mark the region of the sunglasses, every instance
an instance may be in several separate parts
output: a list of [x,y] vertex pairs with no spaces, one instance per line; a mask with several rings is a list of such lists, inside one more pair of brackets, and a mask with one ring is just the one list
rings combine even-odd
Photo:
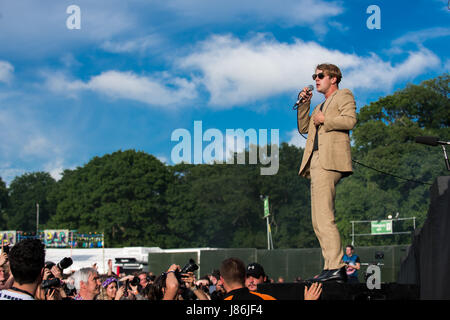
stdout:
[[312,78],[314,81],[317,77],[322,80],[325,76],[326,75],[322,72],[321,72],[317,74],[313,74],[312,77]]

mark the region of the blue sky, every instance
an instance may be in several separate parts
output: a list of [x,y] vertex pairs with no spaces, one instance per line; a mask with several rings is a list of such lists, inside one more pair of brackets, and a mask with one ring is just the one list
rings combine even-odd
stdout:
[[[148,0],[121,1],[117,0],[3,0],[0,5],[0,176],[8,183],[16,176],[26,172],[47,171],[58,179],[62,170],[84,165],[93,157],[128,149],[140,150],[154,155],[170,165],[172,148],[178,143],[171,141],[171,135],[177,128],[185,128],[193,133],[194,121],[202,121],[203,130],[214,127],[224,133],[226,129],[279,129],[280,141],[302,146],[303,141],[296,131],[296,113],[291,108],[300,89],[312,83],[311,76],[317,63],[330,62],[340,66],[344,76],[340,88],[349,88],[353,91],[359,108],[410,83],[417,83],[449,71],[450,13],[447,0],[386,1],[262,0]],[[71,4],[80,7],[80,29],[68,29],[66,23],[71,14],[65,11]],[[380,29],[369,29],[366,22],[372,14],[365,11],[371,4],[380,7]],[[322,97],[316,93],[312,103],[320,103]]]

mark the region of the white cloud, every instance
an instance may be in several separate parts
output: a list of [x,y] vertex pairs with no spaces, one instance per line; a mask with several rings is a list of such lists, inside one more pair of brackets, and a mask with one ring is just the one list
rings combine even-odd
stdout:
[[64,159],[60,158],[56,158],[44,164],[44,171],[47,172],[57,181],[61,179],[63,171],[68,168],[64,166]]
[[450,36],[450,28],[436,27],[434,28],[430,28],[413,32],[409,32],[402,36],[392,41],[392,45],[397,46],[401,46],[408,43],[414,43],[420,45],[424,43],[424,42],[428,40],[437,38]]
[[100,47],[104,50],[109,52],[116,53],[130,53],[137,52],[144,53],[148,50],[159,46],[163,43],[163,39],[160,35],[154,34],[145,36],[134,39],[122,41],[114,41],[108,40],[102,43]]
[[348,68],[347,74],[343,83],[350,88],[361,88],[369,90],[383,89],[386,91],[390,91],[395,83],[404,80],[410,80],[426,71],[433,68],[437,69],[441,64],[440,59],[433,53],[427,49],[422,48],[418,51],[410,52],[407,58],[403,61],[394,65],[389,61],[384,61],[374,53],[369,57],[356,59]]
[[[287,142],[289,145],[293,145],[299,148],[305,148],[306,144],[306,139],[302,137],[298,131],[298,129],[294,129],[288,132],[289,141]],[[305,137],[307,136],[306,134]]]
[[217,24],[224,23],[241,23],[250,22],[254,24],[259,23],[275,23],[284,27],[301,26],[307,26],[313,29],[317,33],[322,34],[327,31],[326,21],[333,17],[340,15],[344,10],[342,4],[336,1],[310,0],[248,0],[244,1],[240,0],[216,1],[206,0],[193,0],[189,1],[181,0],[166,1],[163,2],[169,9],[177,13],[181,18],[189,23],[200,23],[204,24],[211,23]]
[[446,72],[450,72],[450,59],[447,59],[444,66],[444,71]]
[[130,71],[126,72],[111,70],[102,73],[96,76],[91,77],[89,81],[85,82],[78,80],[68,80],[66,76],[60,73],[51,73],[47,72],[42,74],[46,79],[46,86],[52,91],[64,93],[71,96],[82,90],[89,90],[103,94],[113,98],[128,99],[142,102],[151,105],[173,106],[186,100],[191,100],[195,98],[197,94],[195,84],[183,78],[174,77],[164,74],[160,77],[156,77],[140,76]]
[[67,30],[66,21],[70,15],[66,13],[67,6],[74,4],[66,1],[43,0],[39,1],[29,0],[20,1],[2,1],[1,10],[1,18],[2,32],[0,32],[0,42],[10,44],[2,46],[1,51],[13,53],[20,56],[27,55],[35,57],[50,56],[99,41],[103,41],[137,28],[139,24],[128,3],[120,0],[97,1],[83,0],[77,0],[76,4],[81,8],[81,30]]
[[0,175],[4,181],[10,183],[15,176],[31,171],[48,171],[56,180],[60,176],[64,163],[64,156],[70,145],[69,141],[62,137],[61,133],[53,129],[53,126],[47,126],[40,124],[35,114],[28,109],[22,110],[20,103],[13,108],[0,110],[0,142]]
[[187,56],[180,59],[178,63],[180,67],[189,70],[193,70],[199,74],[197,81],[203,85],[210,94],[210,104],[214,107],[225,108],[256,101],[278,94],[298,90],[304,86],[313,83],[311,78],[315,65],[324,62],[330,62],[339,65],[344,75],[341,87],[347,87],[352,89],[381,90],[389,91],[395,83],[401,80],[410,79],[430,68],[438,68],[441,60],[432,52],[422,47],[417,51],[411,52],[405,60],[394,65],[389,60],[385,61],[374,53],[365,57],[330,49],[314,42],[307,42],[297,39],[292,43],[279,42],[264,35],[258,35],[248,41],[243,41],[231,35],[216,35],[199,44],[194,52]]
[[1,178],[5,183],[8,188],[10,184],[15,177],[23,174],[27,171],[23,169],[12,168],[10,163],[8,163],[0,165],[0,176]]
[[166,164],[169,162],[168,158],[164,155],[161,155],[157,156],[157,159],[163,163]]
[[14,69],[13,65],[6,61],[0,61],[0,82],[9,83],[11,80],[13,76]]
[[28,137],[30,139],[26,141],[22,147],[22,153],[24,157],[36,157],[36,156],[40,157],[40,156],[48,154],[53,148],[49,140],[45,137],[39,134]]

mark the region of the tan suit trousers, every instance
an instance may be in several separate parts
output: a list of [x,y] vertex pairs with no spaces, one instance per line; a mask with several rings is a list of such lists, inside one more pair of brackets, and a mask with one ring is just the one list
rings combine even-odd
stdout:
[[322,254],[324,258],[324,269],[330,270],[340,268],[345,265],[342,260],[343,253],[340,235],[335,222],[335,206],[334,206],[336,191],[335,187],[343,175],[339,171],[326,170],[322,168],[319,159],[319,151],[314,151],[310,159],[311,189],[311,211],[313,228],[318,239],[322,250]]

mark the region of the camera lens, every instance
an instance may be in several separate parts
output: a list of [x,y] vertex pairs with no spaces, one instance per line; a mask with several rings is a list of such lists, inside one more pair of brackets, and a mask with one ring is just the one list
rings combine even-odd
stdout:
[[140,279],[139,278],[135,276],[131,281],[130,283],[132,286],[136,286],[140,283]]
[[66,269],[67,268],[73,264],[73,260],[69,257],[66,257],[64,258],[59,262],[57,266],[62,270]]

